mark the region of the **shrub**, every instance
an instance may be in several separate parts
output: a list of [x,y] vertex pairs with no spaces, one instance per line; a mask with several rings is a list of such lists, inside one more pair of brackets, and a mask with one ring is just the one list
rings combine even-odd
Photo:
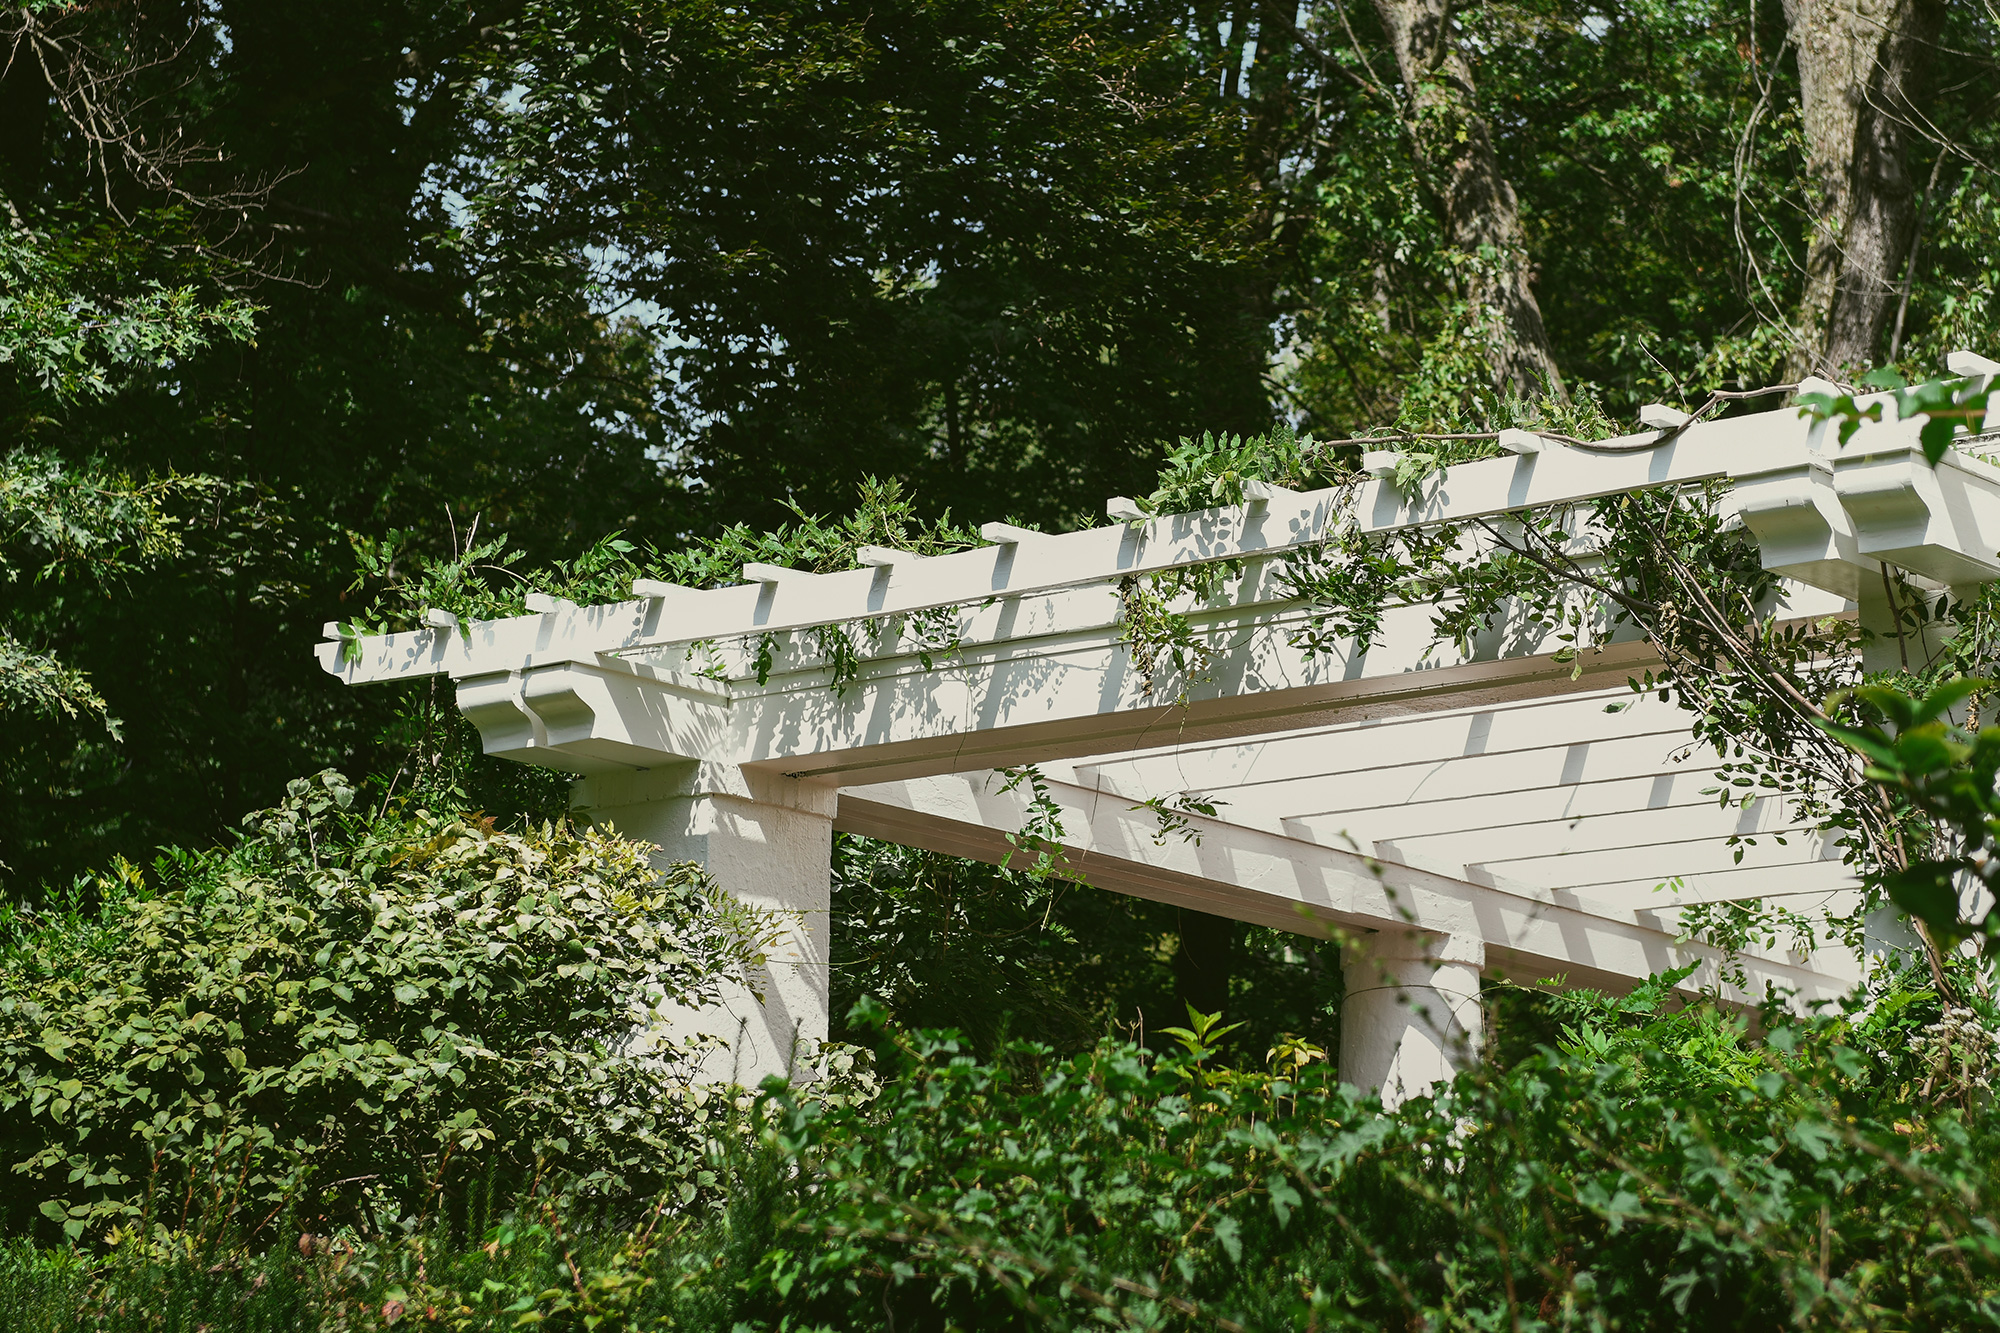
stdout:
[[1778,1030],[1761,1050],[1729,1014],[1659,1006],[1665,982],[1635,998],[1565,997],[1561,1039],[1505,1066],[1489,1065],[1391,1113],[1341,1088],[1325,1065],[1280,1057],[1278,1074],[1215,1067],[1215,1016],[1193,1022],[1168,1057],[1120,1041],[1068,1058],[1025,1042],[978,1061],[950,1033],[892,1034],[883,1043],[901,1067],[872,1100],[777,1087],[717,1162],[726,1184],[709,1206],[665,1194],[643,1218],[610,1218],[588,1200],[518,1194],[489,1227],[313,1237],[258,1253],[179,1235],[127,1240],[81,1265],[67,1250],[0,1250],[0,1317],[19,1309],[48,1327],[377,1330],[397,1325],[554,1333],[975,1328],[1588,1330],[1969,1329],[2000,1324],[2000,1255],[1993,1244],[2000,1136],[1977,1071],[1959,1067],[1946,1088],[1935,1057],[1936,996],[1892,989],[1849,1018]]
[[335,1213],[423,1208],[473,1178],[509,1190],[539,1171],[559,1173],[586,1194],[697,1190],[704,1097],[686,1086],[684,1051],[633,1039],[658,1006],[703,1004],[758,957],[767,921],[735,905],[690,864],[656,872],[643,845],[554,825],[508,833],[473,815],[371,817],[353,810],[353,790],[333,772],[293,782],[282,806],[249,817],[247,836],[228,853],[163,856],[150,880],[130,870],[92,908],[17,916],[0,975],[0,1155],[13,1169],[2,1207],[15,1229],[38,1212],[75,1236],[107,1224],[234,1219],[253,1231],[289,1201]]
[[1185,1051],[1165,1057],[1116,1041],[1071,1059],[1019,1042],[988,1062],[968,1057],[949,1033],[898,1037],[904,1067],[871,1106],[824,1106],[778,1091],[763,1154],[738,1164],[729,1208],[699,1229],[642,1228],[580,1260],[573,1280],[552,1282],[534,1303],[543,1329],[1185,1328],[1762,1330],[1784,1326],[1955,1330],[2000,1325],[2000,1249],[1995,1246],[2000,1129],[1984,1099],[1947,1106],[1908,1051],[1929,1002],[1881,996],[1865,1016],[1778,1029],[1763,1050],[1748,1044],[1742,1024],[1703,1006],[1667,1013],[1650,1001],[1574,1000],[1566,1008],[1569,1037],[1506,1068],[1487,1066],[1392,1113],[1343,1089],[1320,1063],[1277,1076],[1211,1067],[1213,1015],[1184,1032]]

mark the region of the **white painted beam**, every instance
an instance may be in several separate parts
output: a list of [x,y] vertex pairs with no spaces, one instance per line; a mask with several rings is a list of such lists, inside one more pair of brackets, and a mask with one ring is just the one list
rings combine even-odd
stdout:
[[1636,812],[1716,806],[1716,796],[1703,793],[1717,786],[1713,772],[1688,765],[1680,771],[1596,782],[1501,791],[1443,800],[1370,805],[1302,818],[1267,800],[1258,788],[1222,788],[1217,794],[1229,801],[1232,820],[1328,842],[1340,831],[1365,832],[1369,841],[1408,844],[1408,840],[1428,838],[1442,830],[1461,835],[1537,825],[1553,819],[1565,826]]
[[1368,770],[1645,736],[1686,738],[1690,719],[1680,708],[1622,686],[1466,708],[1453,708],[1418,717],[1395,716],[1260,736],[1255,741],[1183,742],[1142,755],[1108,757],[1079,764],[1079,783],[1100,781],[1148,795],[1164,790],[1207,789],[1320,777],[1334,770],[1358,774]]
[[[1608,451],[1562,448],[1452,467],[1406,496],[1386,478],[1304,494],[1272,490],[1257,502],[1026,540],[896,564],[885,581],[872,568],[819,575],[759,566],[756,583],[676,598],[672,617],[661,617],[659,599],[586,608],[546,626],[538,616],[480,623],[459,645],[422,632],[366,638],[355,645],[325,645],[319,652],[324,668],[353,684],[445,671],[461,676],[513,669],[563,656],[576,660],[640,647],[764,634],[981,603],[990,598],[1034,597],[1196,563],[1271,557],[1321,543],[1350,520],[1368,533],[1491,516],[1528,508],[1581,502],[1624,491],[1779,471],[1818,451],[1827,428],[1785,410],[1695,424],[1653,447],[1645,434],[1606,443]],[[1865,424],[1855,439],[1859,452],[1913,446],[1917,423]]]
[[[1436,805],[1503,793],[1573,788],[1604,782],[1669,775],[1684,771],[1709,772],[1696,758],[1677,766],[1671,759],[1685,732],[1552,745],[1531,749],[1343,771],[1335,754],[1328,754],[1322,772],[1260,785],[1255,799],[1264,810],[1286,810],[1284,818],[1308,828],[1340,833],[1343,821],[1357,811],[1416,802]],[[1190,789],[1230,794],[1231,788],[1216,784],[1164,782],[1154,786],[1143,782],[1121,783],[1118,790],[1133,797]]]
[[[1357,812],[1347,829],[1366,851],[1392,859],[1488,866],[1552,888],[1576,888],[1631,877],[1627,874],[1583,872],[1584,857],[1611,850],[1654,873],[1679,859],[1681,845],[1724,846],[1731,834],[1758,838],[1763,860],[1746,852],[1746,864],[1762,864],[1781,853],[1784,860],[1817,859],[1818,835],[1798,825],[1784,797],[1756,800],[1747,808],[1719,808],[1713,796],[1697,803],[1649,809],[1642,806],[1588,816],[1566,814],[1568,788],[1539,791],[1540,807],[1519,821],[1481,828],[1466,828],[1452,814],[1455,803],[1428,803],[1428,825],[1387,834],[1379,821]],[[1550,864],[1545,873],[1514,869],[1542,861]],[[1234,801],[1227,810],[1233,820],[1245,823]],[[1697,871],[1665,870],[1661,877]]]
[[1774,834],[1759,837],[1754,845],[1728,846],[1725,832],[1708,837],[1698,824],[1688,821],[1680,824],[1685,836],[1669,841],[1626,845],[1615,842],[1589,849],[1544,855],[1508,856],[1504,845],[1493,848],[1502,855],[1476,856],[1463,862],[1477,879],[1482,871],[1496,878],[1591,894],[1601,885],[1637,881],[1657,885],[1677,878],[1694,879],[1754,868],[1805,874],[1816,863],[1838,864],[1839,849],[1825,845],[1818,836],[1802,829],[1781,845]]
[[[1598,907],[1573,895],[1509,891],[1457,881],[1435,874],[1196,815],[1188,818],[1202,833],[1200,846],[1173,836],[1159,842],[1157,816],[1106,794],[1051,782],[1048,787],[1060,810],[1069,863],[1094,886],[1308,934],[1324,935],[1329,924],[1351,929],[1415,928],[1441,935],[1479,938],[1510,975],[1540,977],[1564,973],[1575,983],[1623,987],[1688,960],[1711,960],[1689,986],[1712,982],[1713,951],[1677,942],[1672,925],[1656,912]],[[1005,834],[1021,829],[1026,799],[989,776],[966,775],[848,788],[839,797],[835,828],[991,862],[1003,861],[1012,850]],[[1845,974],[1751,951],[1744,959],[1752,978],[1749,999],[1760,995],[1766,978],[1815,999],[1843,992],[1851,981]]]
[[[1702,875],[1672,896],[1686,903],[1740,901],[1755,899],[1790,899],[1795,907],[1803,900],[1816,901],[1853,894],[1857,882],[1852,869],[1835,860],[1823,859],[1791,864],[1730,868]],[[1618,904],[1665,901],[1665,896],[1658,893],[1659,877],[1651,875],[1597,883],[1588,890],[1593,899]]]
[[[914,651],[866,661],[860,677],[836,692],[822,669],[773,673],[764,687],[737,681],[725,688],[626,658],[604,657],[592,663],[561,661],[461,681],[461,696],[478,696],[482,731],[495,719],[506,725],[487,740],[489,752],[580,772],[691,759],[770,766],[790,774],[851,783],[1155,746],[1164,740],[1255,734],[1343,716],[1419,711],[1455,703],[1581,688],[1646,668],[1653,660],[1646,645],[1628,642],[1585,657],[1583,679],[1549,655],[1561,644],[1541,627],[1496,626],[1466,653],[1429,648],[1429,607],[1391,608],[1378,644],[1364,655],[1308,652],[1289,642],[1305,611],[1258,603],[1252,591],[1241,602],[1189,617],[1217,651],[1206,678],[1185,683],[1185,703],[1172,702],[1179,681],[1163,670],[1149,693],[1109,609],[1088,617],[1060,607],[1018,608],[1018,620],[1097,626],[967,647],[926,669]],[[535,736],[523,745],[518,720],[491,705],[511,687]]]

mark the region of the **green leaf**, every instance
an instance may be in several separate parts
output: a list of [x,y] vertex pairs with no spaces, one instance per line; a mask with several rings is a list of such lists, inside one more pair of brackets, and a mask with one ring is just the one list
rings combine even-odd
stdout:
[[1225,1215],[1214,1223],[1212,1230],[1216,1240],[1221,1246],[1231,1263],[1240,1263],[1242,1256],[1241,1226],[1233,1217]]
[[1950,936],[1956,933],[1958,925],[1958,897],[1953,866],[1947,863],[1919,862],[1904,870],[1885,873],[1879,881],[1894,904],[1921,920],[1934,931]]
[[1301,1195],[1284,1176],[1273,1174],[1266,1179],[1266,1190],[1273,1212],[1281,1228],[1287,1225],[1292,1214],[1302,1203]]

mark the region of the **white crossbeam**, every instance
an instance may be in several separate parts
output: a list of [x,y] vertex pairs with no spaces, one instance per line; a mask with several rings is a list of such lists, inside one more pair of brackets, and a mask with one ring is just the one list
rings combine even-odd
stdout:
[[1306,650],[1291,641],[1308,613],[1296,605],[1262,600],[1253,570],[1236,600],[1189,617],[1216,653],[1203,678],[1186,682],[1164,667],[1151,685],[1133,662],[1112,594],[1101,590],[990,610],[999,622],[984,643],[926,667],[915,647],[891,640],[837,691],[821,667],[785,672],[780,662],[763,685],[736,680],[725,686],[616,656],[585,663],[561,660],[460,680],[460,696],[494,754],[578,772],[648,766],[683,759],[770,766],[795,776],[849,783],[1136,749],[1169,741],[1264,733],[1337,717],[1421,711],[1457,703],[1559,692],[1623,678],[1652,664],[1650,648],[1628,640],[1582,659],[1583,673],[1551,656],[1561,644],[1543,623],[1497,625],[1465,651],[1431,647],[1429,607],[1391,608],[1378,643],[1366,654]]
[[1253,742],[1229,741],[1194,743],[1183,740],[1148,754],[1114,757],[1089,764],[1083,785],[1101,781],[1146,794],[1164,790],[1207,790],[1325,776],[1331,756],[1342,772],[1360,774],[1376,769],[1646,736],[1662,737],[1661,755],[1687,737],[1688,717],[1679,707],[1620,687],[1433,713],[1420,718],[1400,717],[1356,721],[1259,737]]
[[1416,803],[1436,806],[1505,793],[1573,788],[1624,779],[1645,779],[1693,770],[1712,782],[1709,770],[1693,760],[1681,766],[1671,762],[1675,745],[1684,741],[1686,732],[1571,743],[1558,739],[1541,747],[1403,764],[1379,764],[1352,771],[1344,769],[1336,749],[1327,749],[1318,770],[1271,782],[1233,787],[1227,784],[1173,781],[1175,767],[1152,760],[1110,785],[1134,800],[1163,792],[1190,790],[1216,793],[1253,792],[1257,807],[1309,825],[1342,819],[1350,811]]
[[[757,566],[755,582],[671,599],[652,598],[580,609],[546,624],[541,616],[477,622],[466,636],[417,631],[325,645],[319,654],[326,670],[354,684],[442,672],[462,676],[566,656],[573,661],[655,645],[764,634],[981,604],[991,598],[1029,598],[1193,564],[1279,555],[1324,542],[1345,522],[1371,533],[1486,517],[1523,509],[1584,501],[1619,492],[1774,471],[1814,454],[1826,428],[1783,410],[1690,426],[1674,436],[1662,431],[1606,442],[1607,453],[1553,445],[1534,453],[1455,466],[1406,495],[1384,479],[1302,494],[1273,489],[1256,502],[1070,533],[1041,535],[1006,529],[1004,545],[823,575]],[[1854,448],[1876,450],[1913,445],[1917,423],[1864,424]]]
[[[1572,983],[1621,988],[1687,961],[1704,960],[1704,968],[1684,985],[1716,984],[1713,950],[1678,941],[1668,913],[1604,906],[1574,895],[1476,885],[1396,863],[1373,862],[1348,850],[1308,843],[1198,815],[1188,817],[1201,842],[1160,834],[1157,816],[1107,794],[1052,781],[1046,786],[1059,811],[1068,865],[1094,886],[1306,934],[1325,935],[1330,926],[1366,930],[1410,926],[1442,935],[1484,940],[1488,968],[1528,981],[1563,973]],[[844,789],[834,824],[841,829],[991,862],[1002,862],[1014,849],[1005,835],[1020,832],[1027,816],[1025,796],[990,776],[959,775]],[[1751,981],[1738,1001],[1760,998],[1765,980],[1799,992],[1802,999],[1830,998],[1850,988],[1849,960],[1829,957],[1814,967],[1752,950],[1743,959]]]
[[[1371,853],[1395,859],[1470,866],[1484,865],[1548,887],[1579,887],[1626,878],[1635,864],[1663,879],[1700,870],[1674,867],[1681,847],[1717,847],[1718,863],[1701,869],[1729,869],[1725,844],[1731,834],[1759,839],[1758,847],[1746,851],[1746,865],[1767,864],[1775,857],[1788,864],[1813,855],[1820,839],[1799,827],[1783,799],[1763,798],[1744,808],[1720,808],[1712,796],[1698,804],[1658,808],[1639,806],[1591,816],[1571,815],[1564,811],[1574,787],[1533,792],[1542,806],[1529,818],[1501,826],[1466,829],[1453,815],[1452,804],[1427,803],[1430,827],[1391,836],[1361,812],[1347,817],[1349,834]],[[1608,873],[1576,873],[1598,852],[1613,853],[1625,859]]]
[[[1100,757],[1045,771],[1130,802],[1181,792],[1198,793],[1232,823],[1330,846],[1343,846],[1469,882],[1583,889],[1623,904],[1658,901],[1655,886],[1684,876],[1688,892],[1710,896],[1720,877],[1761,868],[1792,869],[1813,889],[1856,887],[1851,872],[1820,868],[1834,853],[1775,795],[1725,807],[1717,802],[1716,754],[1693,744],[1686,712],[1619,689],[1263,736],[1257,742],[1177,746],[1143,755]],[[1730,835],[1756,839],[1738,855]],[[1593,886],[1621,885],[1614,895]]]

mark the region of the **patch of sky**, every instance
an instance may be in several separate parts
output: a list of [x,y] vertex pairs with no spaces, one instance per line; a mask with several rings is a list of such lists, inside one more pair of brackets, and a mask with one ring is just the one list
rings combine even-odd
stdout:
[[1265,382],[1273,389],[1280,413],[1294,430],[1304,430],[1308,415],[1301,405],[1296,382],[1305,358],[1311,350],[1309,342],[1301,333],[1293,316],[1284,314],[1272,323],[1272,352],[1265,371]]
[[206,25],[211,32],[219,52],[224,55],[233,54],[233,33],[223,18],[223,8],[221,0],[204,0],[199,7],[198,23]]

